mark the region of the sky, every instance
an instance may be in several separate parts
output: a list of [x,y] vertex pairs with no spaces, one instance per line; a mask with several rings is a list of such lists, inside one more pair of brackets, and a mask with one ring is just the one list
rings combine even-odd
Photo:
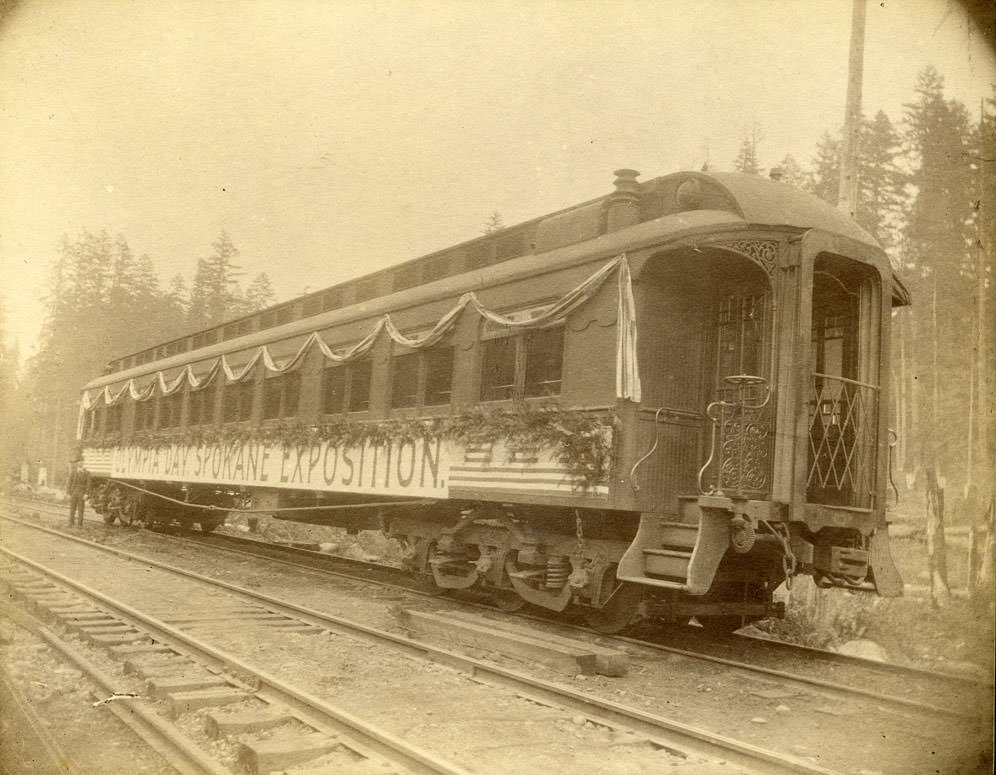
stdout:
[[[684,169],[730,169],[744,136],[757,132],[762,166],[775,166],[787,153],[806,166],[819,139],[843,123],[851,11],[851,0],[407,0],[147,0],[45,0],[12,4],[0,19],[0,295],[6,336],[30,356],[43,320],[46,282],[64,235],[73,241],[84,230],[124,236],[135,255],[149,254],[164,284],[179,273],[188,280],[224,229],[239,250],[246,281],[266,271],[280,301],[478,236],[494,211],[509,225],[612,191],[613,170],[630,166],[650,178]],[[994,49],[956,0],[868,0],[863,109],[900,121],[921,69],[932,63],[945,79],[946,92],[975,114],[996,81]]]

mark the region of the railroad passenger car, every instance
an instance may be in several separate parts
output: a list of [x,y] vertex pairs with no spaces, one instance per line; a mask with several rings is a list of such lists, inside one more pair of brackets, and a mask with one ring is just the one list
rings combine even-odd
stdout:
[[264,510],[279,518],[382,530],[403,542],[411,570],[431,576],[441,589],[485,589],[510,610],[527,603],[558,611],[583,609],[593,624],[611,631],[643,615],[727,628],[774,613],[772,591],[797,574],[811,574],[821,583],[898,595],[902,585],[889,554],[886,505],[889,459],[887,419],[890,309],[909,302],[907,292],[874,239],[836,209],[786,183],[737,173],[683,172],[641,182],[635,170],[617,170],[612,192],[601,197],[114,361],[82,390],[80,436],[86,465],[95,476],[94,503],[108,520],[180,521],[213,530],[228,509]]

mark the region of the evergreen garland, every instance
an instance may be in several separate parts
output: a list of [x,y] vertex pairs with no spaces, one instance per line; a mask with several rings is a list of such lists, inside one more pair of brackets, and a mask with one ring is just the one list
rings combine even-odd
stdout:
[[280,422],[249,428],[232,425],[195,427],[174,431],[167,430],[138,432],[127,442],[119,434],[85,442],[86,447],[104,449],[123,444],[148,450],[169,445],[196,446],[255,442],[295,447],[303,447],[327,443],[338,447],[381,446],[397,441],[444,439],[468,446],[503,442],[510,451],[553,449],[558,460],[585,491],[607,480],[613,461],[613,441],[618,423],[618,415],[552,406],[533,406],[525,404],[512,409],[477,407],[463,414],[424,418],[395,418],[374,422],[361,422],[342,417],[314,424]]

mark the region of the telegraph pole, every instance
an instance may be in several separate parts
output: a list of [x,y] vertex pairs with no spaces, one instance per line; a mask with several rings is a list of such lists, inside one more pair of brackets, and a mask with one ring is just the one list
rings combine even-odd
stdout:
[[851,33],[843,140],[841,152],[839,187],[837,208],[854,218],[857,207],[858,189],[857,161],[861,124],[864,37],[866,13],[866,0],[853,0]]

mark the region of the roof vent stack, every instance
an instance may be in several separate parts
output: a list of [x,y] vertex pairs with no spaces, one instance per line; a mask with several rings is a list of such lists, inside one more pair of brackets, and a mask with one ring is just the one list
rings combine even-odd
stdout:
[[614,182],[615,190],[608,198],[606,232],[612,232],[638,223],[640,219],[640,185],[636,179],[640,173],[631,169],[619,169],[614,172],[616,178]]

